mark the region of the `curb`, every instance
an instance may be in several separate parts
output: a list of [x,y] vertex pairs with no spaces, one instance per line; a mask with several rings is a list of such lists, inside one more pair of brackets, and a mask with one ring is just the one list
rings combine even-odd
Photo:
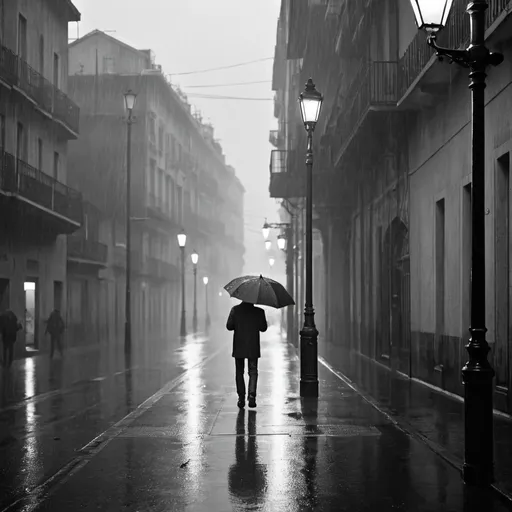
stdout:
[[[340,371],[336,369],[326,360],[322,356],[318,356],[318,361],[328,370],[354,391],[366,402],[373,407],[396,427],[405,434],[419,441],[425,445],[433,452],[438,455],[446,462],[456,469],[462,474],[462,469],[463,461],[454,455],[448,450],[439,444],[432,441],[421,433],[414,427],[410,423],[399,417],[386,407],[382,406],[375,398],[368,393],[364,391],[354,382],[348,377]],[[491,488],[508,504],[512,504],[512,495],[496,484],[491,484]],[[298,352],[294,345],[290,343],[289,344],[294,350],[296,358],[299,358]]]

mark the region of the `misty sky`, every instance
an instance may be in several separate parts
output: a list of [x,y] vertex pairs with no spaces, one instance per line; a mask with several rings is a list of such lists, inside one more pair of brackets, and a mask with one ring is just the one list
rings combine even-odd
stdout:
[[[265,251],[261,231],[265,216],[270,221],[279,221],[276,202],[268,196],[270,145],[268,141],[269,130],[276,128],[277,121],[273,118],[273,101],[246,101],[197,98],[193,94],[236,96],[256,98],[274,98],[271,88],[272,60],[226,70],[179,76],[174,74],[230,65],[274,56],[280,0],[261,0],[257,2],[242,0],[72,0],[83,16],[78,28],[80,37],[95,29],[106,31],[111,35],[139,49],[151,48],[156,53],[156,63],[162,65],[163,71],[189,95],[189,102],[201,110],[204,119],[211,121],[215,128],[215,135],[221,142],[229,164],[233,165],[247,191],[245,196],[246,226],[246,272],[269,273],[268,255]],[[186,86],[248,82],[269,81],[265,83],[243,86],[203,88],[190,88]],[[274,268],[275,274],[282,271],[282,257],[278,255],[274,243],[273,256],[280,260]],[[70,23],[70,38],[77,38],[77,23]]]

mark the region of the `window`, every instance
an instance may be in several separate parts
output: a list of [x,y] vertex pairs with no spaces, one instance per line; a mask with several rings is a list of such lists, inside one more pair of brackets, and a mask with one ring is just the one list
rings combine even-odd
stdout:
[[158,147],[160,154],[162,154],[164,149],[164,131],[162,126],[159,126],[158,135]]
[[107,57],[103,57],[103,73],[106,74],[113,74],[115,71],[115,61],[114,57],[105,56]]
[[59,55],[55,53],[54,52],[53,67],[53,83],[57,89],[60,85],[59,80],[60,76],[59,69],[60,62]]
[[177,188],[177,199],[176,197],[177,203],[177,220],[180,225],[183,221],[183,189],[180,185]]
[[39,41],[39,70],[40,74],[44,76],[44,37],[45,36],[41,35]]
[[156,180],[156,162],[154,159],[150,159],[150,181],[149,192],[151,196],[155,196],[156,194],[157,187]]
[[21,160],[25,159],[25,132],[23,124],[18,122],[17,126],[17,130],[16,153],[16,158]]
[[171,180],[170,176],[166,176],[165,198],[165,209],[168,214],[171,210],[171,207],[172,203],[171,196],[172,191],[171,186]]
[[165,192],[165,178],[164,173],[162,169],[158,169],[158,183],[157,185],[158,189],[157,193],[158,199],[158,203],[160,207],[163,207]]
[[493,349],[496,372],[496,392],[506,399],[508,393],[509,381],[510,349],[510,327],[512,290],[509,272],[509,265],[511,255],[510,246],[511,231],[510,226],[511,209],[510,184],[510,154],[506,153],[497,160],[496,165],[495,207],[494,211],[495,233],[495,296],[496,322],[495,341]]
[[38,161],[37,168],[42,171],[43,169],[43,142],[41,138],[38,138]]
[[3,150],[5,149],[5,116],[2,114],[0,114],[0,149]]
[[60,160],[59,154],[58,152],[54,152],[53,171],[53,175],[54,179],[58,180],[59,178],[59,158]]
[[[436,298],[436,336],[444,335],[445,323],[445,199],[440,199],[436,204],[435,235],[435,262]],[[436,357],[436,365],[440,362],[439,344],[438,346],[438,357]]]
[[155,131],[156,129],[155,124],[155,120],[152,113],[150,113],[149,122],[149,132],[150,140],[154,142],[156,138],[156,134]]
[[27,56],[27,20],[20,13],[18,21],[18,44],[17,53],[21,59],[26,60]]

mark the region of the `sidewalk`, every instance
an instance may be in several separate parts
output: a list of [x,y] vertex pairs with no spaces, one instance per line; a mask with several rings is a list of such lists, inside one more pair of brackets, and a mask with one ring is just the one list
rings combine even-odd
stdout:
[[[407,378],[363,356],[343,350],[331,343],[321,342],[319,346],[319,352],[326,362],[353,382],[356,388],[385,413],[389,414],[402,428],[419,438],[434,451],[459,470],[462,466],[464,457],[464,406],[463,402],[418,382]],[[500,415],[494,415],[495,464],[495,488],[512,500],[512,421]]]
[[266,336],[262,342],[263,357],[260,361],[257,409],[237,409],[230,341],[204,364],[193,366],[181,377],[170,382],[138,408],[79,451],[75,460],[9,510],[40,511],[82,510],[89,511],[196,511],[215,512],[253,510],[274,512],[287,511],[446,511],[507,511],[495,492],[465,489],[458,472],[420,442],[405,434],[326,367],[319,364],[320,399],[299,399],[299,361],[292,347],[277,337]]

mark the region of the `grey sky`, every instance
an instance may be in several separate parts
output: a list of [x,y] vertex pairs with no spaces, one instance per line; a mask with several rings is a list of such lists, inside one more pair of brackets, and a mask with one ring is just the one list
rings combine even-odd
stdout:
[[[79,30],[80,37],[94,29],[109,31],[111,35],[139,49],[150,48],[156,53],[156,63],[161,64],[164,72],[170,74],[230,65],[273,56],[280,0],[161,0],[73,0],[82,15]],[[215,134],[222,144],[228,163],[234,166],[246,189],[246,271],[268,273],[268,256],[265,252],[261,232],[261,227],[265,217],[277,221],[277,204],[268,197],[268,168],[271,146],[268,141],[269,130],[276,127],[272,101],[241,101],[197,98],[190,96],[189,102],[201,110],[205,119],[210,119],[215,128]],[[269,98],[273,97],[271,82],[246,86],[187,89],[186,85],[198,85],[272,80],[272,59],[247,66],[195,75],[171,76],[173,82],[179,84],[186,93]],[[73,22],[70,26],[70,38],[77,37],[77,25]],[[282,266],[276,264],[275,271],[280,272]]]

